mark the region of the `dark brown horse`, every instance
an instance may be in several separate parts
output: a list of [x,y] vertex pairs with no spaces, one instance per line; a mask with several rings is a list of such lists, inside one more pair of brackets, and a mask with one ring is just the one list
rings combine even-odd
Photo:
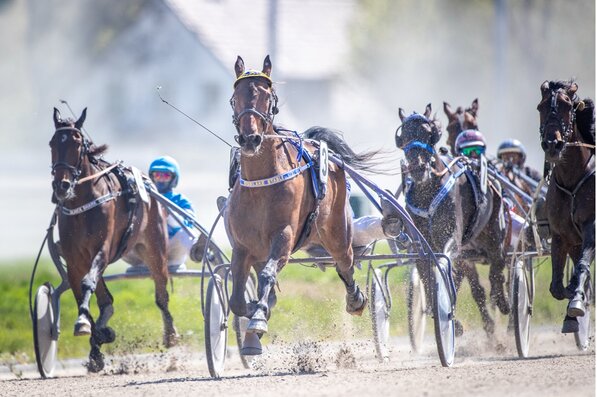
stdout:
[[[473,297],[479,308],[486,332],[491,335],[494,331],[494,322],[487,310],[485,292],[479,281],[479,276],[474,264],[464,260],[468,256],[485,258],[490,264],[491,297],[503,313],[508,313],[509,307],[504,293],[505,231],[499,220],[500,199],[488,188],[484,199],[478,203],[475,199],[475,190],[479,193],[478,180],[474,178],[464,165],[438,154],[434,147],[442,136],[438,120],[429,119],[432,105],[428,105],[424,114],[414,113],[407,117],[401,108],[399,114],[402,124],[396,134],[396,145],[404,151],[407,163],[404,189],[406,206],[415,223],[435,252],[443,252],[451,240],[455,241],[456,249],[451,252],[455,254],[455,284],[458,289],[466,275],[469,280]],[[420,274],[425,274],[424,269],[419,269]]]
[[[60,253],[66,261],[68,278],[79,308],[79,316],[74,327],[75,336],[90,335],[91,348],[88,367],[91,372],[98,372],[104,367],[103,355],[100,351],[101,344],[114,342],[115,333],[107,324],[113,313],[113,298],[108,290],[102,275],[108,265],[121,258],[135,264],[143,263],[147,265],[155,282],[155,300],[162,313],[164,325],[164,344],[169,347],[175,344],[177,335],[168,306],[166,245],[167,241],[166,215],[163,208],[151,196],[146,203],[139,194],[139,187],[133,181],[132,171],[119,164],[110,164],[98,157],[108,149],[106,145],[96,146],[81,132],[86,115],[86,108],[78,120],[62,119],[58,110],[54,109],[55,132],[50,142],[53,180],[53,202],[57,203]],[[89,301],[95,291],[100,313],[95,323],[90,313]]]
[[[274,131],[273,118],[277,111],[277,99],[270,76],[272,68],[269,56],[264,59],[262,71],[246,71],[242,58],[238,57],[234,67],[237,78],[231,102],[234,114],[233,120],[238,132],[236,139],[241,148],[240,175],[233,188],[224,214],[233,250],[231,264],[233,290],[230,302],[231,309],[236,315],[250,318],[247,335],[261,335],[267,331],[267,321],[276,302],[275,287],[277,274],[286,264],[291,253],[300,248],[315,244],[321,244],[334,258],[337,272],[346,287],[346,311],[359,316],[366,305],[366,299],[353,278],[352,222],[347,207],[346,177],[343,169],[332,163],[321,163],[320,167],[328,167],[327,188],[323,197],[316,198],[311,174],[299,152],[308,151],[314,158],[318,158],[315,145],[294,135]],[[331,150],[356,169],[367,169],[372,154],[355,154],[339,136],[326,129],[317,127],[309,130],[304,134],[305,138],[326,140]],[[252,266],[258,272],[258,302],[245,303],[245,285]],[[249,346],[244,344],[242,354],[261,354],[261,346]]]
[[[537,108],[540,115],[540,132],[541,146],[545,154],[545,160],[552,166],[546,202],[551,235],[552,279],[549,292],[558,300],[569,299],[567,313],[561,332],[570,333],[578,331],[578,318],[585,315],[585,307],[589,298],[585,296],[585,283],[590,283],[590,264],[595,259],[595,127],[593,100],[589,99],[581,100],[576,94],[578,87],[573,81],[546,81],[540,86],[542,99]],[[574,273],[569,285],[564,287],[564,270],[567,254],[574,261]]]
[[443,103],[444,112],[448,118],[448,124],[446,128],[448,133],[447,142],[451,150],[452,155],[456,156],[455,144],[456,138],[460,132],[470,129],[478,130],[477,119],[477,115],[479,107],[477,98],[472,103],[470,108],[463,109],[462,107],[458,107],[456,111],[452,111],[451,106],[446,102]]

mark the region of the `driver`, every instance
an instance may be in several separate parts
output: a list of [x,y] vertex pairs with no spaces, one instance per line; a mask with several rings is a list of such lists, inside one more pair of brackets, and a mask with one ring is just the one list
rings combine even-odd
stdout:
[[[180,169],[177,161],[173,158],[169,156],[161,156],[152,161],[149,167],[149,176],[156,186],[158,192],[182,209],[194,216],[195,212],[191,203],[188,198],[181,193],[177,193],[173,190],[178,184],[180,177]],[[185,262],[188,256],[193,243],[197,240],[198,233],[193,227],[191,222],[186,219],[182,220],[187,229],[195,233],[192,237],[188,234],[172,215],[168,215],[167,221],[168,227],[168,238],[167,255],[169,270],[185,270]]]
[[541,174],[536,170],[528,166],[525,166],[526,156],[526,150],[520,141],[516,139],[508,139],[500,144],[497,151],[497,157],[502,163],[506,170],[510,170],[512,167],[516,167],[525,173],[529,177],[538,182],[541,180]]

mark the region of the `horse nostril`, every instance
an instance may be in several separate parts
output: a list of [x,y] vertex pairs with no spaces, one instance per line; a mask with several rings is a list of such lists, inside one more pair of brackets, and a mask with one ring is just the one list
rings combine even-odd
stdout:
[[555,145],[555,147],[558,151],[559,150],[563,149],[564,145],[564,141],[557,141]]
[[67,191],[70,187],[71,185],[70,181],[64,180],[60,182],[60,187],[63,191]]
[[259,146],[262,140],[262,139],[261,135],[254,135],[252,138],[252,140],[255,146]]
[[546,142],[542,141],[541,144],[542,149],[545,151],[547,150],[548,146]]

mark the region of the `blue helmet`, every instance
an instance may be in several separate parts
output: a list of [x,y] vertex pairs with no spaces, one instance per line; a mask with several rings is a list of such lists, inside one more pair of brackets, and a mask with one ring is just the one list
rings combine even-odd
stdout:
[[167,185],[156,183],[159,191],[162,192],[169,190],[177,186],[179,181],[180,173],[180,168],[177,161],[173,158],[169,156],[161,156],[152,161],[149,167],[149,174],[152,178],[152,173],[156,171],[166,172],[170,172],[173,176],[172,180],[167,183]]
[[522,163],[524,164],[526,157],[526,149],[520,141],[516,139],[508,139],[500,144],[497,151],[497,155],[498,159],[502,159],[502,155],[509,153],[516,153],[521,155],[522,159]]

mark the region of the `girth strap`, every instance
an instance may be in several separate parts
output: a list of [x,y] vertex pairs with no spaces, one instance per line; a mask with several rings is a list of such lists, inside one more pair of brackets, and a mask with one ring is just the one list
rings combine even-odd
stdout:
[[579,227],[574,221],[574,214],[576,210],[576,195],[580,189],[589,178],[593,177],[595,173],[594,169],[587,173],[586,173],[572,191],[569,190],[563,187],[553,178],[553,183],[554,181],[556,187],[560,190],[566,194],[571,197],[570,204],[570,215],[572,223],[578,235],[582,238],[582,232]]

